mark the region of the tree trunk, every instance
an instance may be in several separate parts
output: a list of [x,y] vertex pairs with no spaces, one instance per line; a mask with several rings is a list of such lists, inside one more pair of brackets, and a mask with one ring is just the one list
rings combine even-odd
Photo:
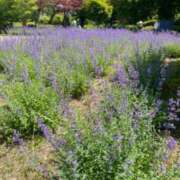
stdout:
[[52,24],[54,18],[56,14],[56,11],[53,11],[52,15],[51,15],[48,23],[51,24]]
[[34,21],[35,21],[35,26],[37,26],[39,22],[39,19],[41,14],[41,10],[39,8],[36,13]]
[[70,26],[70,13],[65,11],[64,14],[63,22],[63,26],[66,27]]
[[24,21],[23,19],[22,24],[25,28],[27,25],[27,21],[25,20]]

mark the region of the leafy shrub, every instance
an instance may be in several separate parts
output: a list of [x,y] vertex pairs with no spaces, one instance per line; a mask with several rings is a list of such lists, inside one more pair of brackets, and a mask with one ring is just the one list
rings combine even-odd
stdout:
[[35,23],[34,22],[30,22],[26,24],[28,25],[26,26],[31,27],[36,27]]
[[19,82],[15,82],[8,85],[6,85],[2,88],[2,92],[4,92],[4,96],[6,96],[7,105],[5,107],[1,107],[0,112],[0,118],[1,134],[5,139],[11,136],[14,129],[16,129],[24,136],[28,135],[28,136],[38,132],[36,120],[37,117],[43,117],[47,125],[52,128],[55,128],[59,119],[58,111],[57,107],[58,103],[58,98],[56,94],[53,89],[49,88],[45,88],[40,82],[33,82],[27,85]]
[[55,17],[53,19],[53,20],[52,24],[57,25],[61,24],[63,20],[63,16],[59,14],[55,15]]
[[174,30],[180,32],[180,25],[175,25]]
[[84,25],[84,28],[88,29],[92,29],[96,27],[97,26],[93,21],[87,20],[86,23],[86,25]]
[[69,70],[62,67],[64,69],[59,68],[57,76],[57,80],[61,90],[62,91],[64,95],[69,95],[74,98],[80,98],[87,90],[89,86],[89,78],[85,71],[79,66]]
[[161,50],[155,50],[150,47],[145,50],[139,51],[138,49],[135,53],[135,55],[132,59],[132,66],[134,66],[135,70],[138,71],[139,75],[139,77],[140,85],[143,90],[147,90],[151,95],[156,93],[159,87],[161,79],[162,79],[162,66],[164,58],[164,56]]
[[169,44],[165,46],[165,53],[167,57],[174,58],[180,58],[180,44]]
[[139,29],[137,25],[125,25],[125,29],[126,28],[129,30],[134,31],[138,31]]
[[41,17],[40,15],[39,23],[44,24],[48,24],[49,20],[49,17],[46,15],[42,15]]
[[[61,142],[66,142],[61,144],[57,153],[57,157],[56,159],[59,170],[57,174],[63,179],[105,179],[129,179],[129,174],[131,174],[132,179],[135,178],[149,179],[157,175],[160,167],[160,162],[157,157],[162,155],[159,154],[161,147],[161,139],[154,136],[153,128],[150,117],[147,116],[148,108],[146,102],[143,98],[141,100],[127,90],[121,92],[119,88],[114,88],[106,93],[105,98],[98,112],[94,114],[89,114],[86,121],[79,116],[74,120],[66,121],[64,127],[65,132],[61,136]],[[139,104],[139,99],[142,104]]]
[[[96,0],[89,0],[85,2],[83,8],[78,12],[78,16],[81,21],[83,20],[85,22],[81,25],[85,25],[87,20],[93,21],[96,25],[104,24],[106,21],[107,23],[111,15],[112,11],[112,7],[107,0],[100,0],[102,1]],[[89,23],[88,27],[92,27],[90,25],[92,24],[93,26],[93,23]]]

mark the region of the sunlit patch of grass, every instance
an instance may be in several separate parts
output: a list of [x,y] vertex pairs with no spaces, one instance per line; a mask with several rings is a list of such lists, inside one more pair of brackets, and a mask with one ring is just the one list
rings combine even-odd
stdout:
[[8,147],[5,145],[0,145],[0,179],[14,179],[39,180],[43,180],[44,178],[42,173],[38,172],[38,168],[42,163],[48,170],[50,167],[50,163],[53,156],[53,152],[51,146],[46,142],[41,139],[43,138],[37,138],[27,143],[26,145],[22,147],[18,146]]

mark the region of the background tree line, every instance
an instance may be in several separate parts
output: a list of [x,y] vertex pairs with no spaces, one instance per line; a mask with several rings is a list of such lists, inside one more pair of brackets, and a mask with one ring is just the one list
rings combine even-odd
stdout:
[[48,24],[61,24],[65,26],[70,25],[72,20],[76,20],[79,25],[84,26],[88,25],[101,26],[109,26],[111,27],[117,25],[117,26],[121,25],[134,24],[141,20],[144,21],[153,19],[160,20],[164,19],[173,20],[179,21],[180,17],[180,0],[0,0],[0,29],[5,31],[7,27],[12,26],[14,22],[21,22],[25,26],[30,23],[35,25],[39,23]]

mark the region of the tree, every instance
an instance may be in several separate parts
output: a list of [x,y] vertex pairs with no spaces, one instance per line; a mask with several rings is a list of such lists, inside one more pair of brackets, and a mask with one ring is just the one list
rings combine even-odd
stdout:
[[9,26],[11,26],[15,18],[14,13],[15,12],[14,9],[14,0],[0,0],[0,32],[4,32],[7,33],[7,30]]
[[108,21],[111,16],[112,11],[112,7],[109,0],[86,0],[83,5],[82,9],[78,12],[78,16],[80,20],[80,23],[82,27],[85,25],[86,20],[90,20],[95,22],[96,24],[97,25],[104,24],[108,23]]
[[157,0],[156,3],[156,5],[158,9],[158,15],[159,19],[164,19],[173,20],[175,16],[175,15],[180,9],[180,1],[178,0]]
[[19,22],[20,20],[25,27],[28,21],[29,20],[33,20],[34,22],[35,18],[35,13],[36,13],[38,8],[37,7],[36,0],[15,0],[15,4],[14,7],[16,11],[15,10],[16,17],[18,20]]
[[60,11],[64,13],[63,26],[65,27],[70,25],[70,14],[71,12],[79,10],[81,8],[83,1],[84,0],[55,0],[56,2],[56,6],[58,10],[59,11]]
[[37,4],[38,4],[39,9],[42,10],[47,7],[51,8],[52,10],[52,14],[50,19],[50,23],[53,19],[53,18],[57,12],[63,12],[64,14],[63,25],[66,26],[70,25],[70,23],[69,16],[71,12],[78,10],[81,8],[83,1],[84,0],[38,0]]
[[135,23],[140,20],[144,20],[148,18],[153,16],[154,15],[156,11],[155,6],[155,1],[153,0],[111,0],[111,2],[114,8],[113,7],[112,21],[119,20],[124,23]]
[[160,20],[163,19],[168,19],[166,20],[173,19],[174,19],[175,14],[179,11],[180,11],[180,0],[111,0],[111,2],[113,6],[112,21],[120,20],[121,22],[130,23],[135,23],[140,20],[145,20],[148,18],[150,18],[157,15]]

